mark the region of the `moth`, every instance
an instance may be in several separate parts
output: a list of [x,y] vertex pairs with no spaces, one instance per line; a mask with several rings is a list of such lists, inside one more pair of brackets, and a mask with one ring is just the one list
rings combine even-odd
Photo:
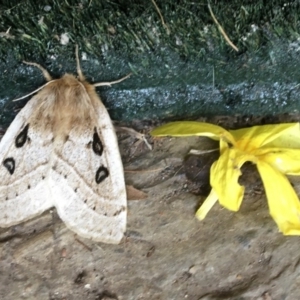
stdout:
[[0,227],[8,227],[18,224],[34,217],[53,207],[57,209],[58,214],[68,228],[80,236],[99,242],[112,243],[119,243],[126,229],[126,218],[127,212],[126,193],[123,169],[116,136],[112,122],[106,109],[95,91],[95,87],[117,83],[127,78],[130,74],[118,81],[91,84],[86,81],[81,69],[78,56],[78,47],[76,47],[76,57],[78,78],[70,74],[66,74],[59,79],[52,79],[48,72],[38,64],[26,63],[40,68],[47,82],[16,116],[0,142]]

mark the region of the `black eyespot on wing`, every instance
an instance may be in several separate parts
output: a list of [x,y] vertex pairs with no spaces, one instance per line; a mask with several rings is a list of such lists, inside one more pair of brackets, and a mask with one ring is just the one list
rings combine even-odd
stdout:
[[15,146],[18,148],[20,148],[26,143],[28,135],[29,124],[28,123],[18,135],[15,140]]
[[97,184],[101,183],[106,178],[109,176],[109,173],[107,168],[103,166],[100,166],[97,171],[96,173],[95,180]]
[[4,168],[5,167],[11,175],[14,173],[15,169],[15,160],[11,157],[7,158],[3,161]]
[[94,128],[93,140],[92,144],[92,148],[95,154],[101,156],[103,152],[103,145],[97,132],[97,130],[98,129]]

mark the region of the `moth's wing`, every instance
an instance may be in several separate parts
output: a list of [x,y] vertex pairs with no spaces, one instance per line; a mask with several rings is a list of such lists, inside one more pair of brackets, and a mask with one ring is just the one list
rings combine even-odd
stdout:
[[3,137],[0,143],[0,227],[8,227],[22,222],[42,213],[53,205],[47,191],[47,187],[46,178],[48,170],[48,163],[51,155],[52,133],[48,126],[36,124],[39,104],[40,100],[38,96],[34,96],[24,107],[15,118]]
[[126,194],[122,162],[120,155],[116,136],[109,116],[104,106],[99,100],[93,117],[94,121],[89,121],[74,125],[62,147],[57,149],[56,156],[56,161],[51,172],[52,181],[51,186],[52,193],[58,213],[67,226],[79,235],[89,238],[95,241],[110,243],[119,243],[123,236],[123,233],[126,229]]

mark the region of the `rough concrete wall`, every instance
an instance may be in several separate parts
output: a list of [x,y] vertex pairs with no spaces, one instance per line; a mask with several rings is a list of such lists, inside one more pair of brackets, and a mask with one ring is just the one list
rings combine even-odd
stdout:
[[[0,83],[2,87],[0,94],[2,110],[2,124],[8,124],[13,114],[11,105],[7,107],[7,102],[16,97],[23,95],[41,85],[44,81],[39,71],[22,64],[22,60],[34,61],[46,66],[53,75],[60,76],[66,71],[75,72],[74,45],[79,43],[84,72],[91,81],[113,80],[130,72],[134,75],[125,82],[108,89],[101,89],[100,92],[114,119],[122,120],[145,119],[182,119],[213,115],[230,114],[275,114],[297,110],[299,105],[298,93],[299,63],[299,3],[295,1],[217,1],[210,4],[218,26],[209,10],[207,1],[101,1],[13,1],[3,0],[0,9],[0,70]],[[230,45],[224,34],[220,31],[220,25],[234,46]]]

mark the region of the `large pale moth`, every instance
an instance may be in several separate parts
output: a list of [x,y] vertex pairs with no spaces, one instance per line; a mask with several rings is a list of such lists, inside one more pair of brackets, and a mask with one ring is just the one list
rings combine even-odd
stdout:
[[27,63],[37,67],[42,70],[47,82],[16,116],[0,142],[0,227],[8,227],[21,223],[38,215],[52,207],[56,208],[59,216],[69,228],[79,235],[97,241],[109,243],[119,243],[126,228],[126,193],[122,163],[120,155],[116,136],[113,125],[106,109],[95,91],[95,87],[119,82],[123,79],[114,82],[90,84],[85,79],[81,71],[78,55],[78,49],[76,49],[77,68],[78,78],[66,73],[62,78],[53,80],[45,69],[34,63]]

